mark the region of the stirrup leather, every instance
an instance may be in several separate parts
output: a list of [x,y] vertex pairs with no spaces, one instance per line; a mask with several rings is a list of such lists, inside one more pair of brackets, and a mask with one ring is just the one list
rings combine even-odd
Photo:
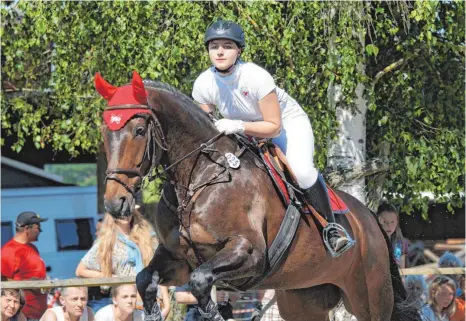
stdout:
[[[355,242],[351,237],[344,227],[339,224],[335,223],[328,223],[326,227],[323,230],[323,241],[333,258],[338,257],[355,244]],[[332,246],[330,245],[329,238],[329,231],[333,228],[344,234],[348,240],[347,244],[337,251],[333,250]]]

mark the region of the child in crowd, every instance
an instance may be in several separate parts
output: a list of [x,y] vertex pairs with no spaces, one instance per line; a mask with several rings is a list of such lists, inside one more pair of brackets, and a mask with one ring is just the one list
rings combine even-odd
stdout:
[[407,292],[407,296],[408,304],[413,305],[419,311],[425,303],[425,299],[426,299],[425,295],[427,291],[427,284],[424,278],[424,276],[420,275],[408,275],[405,279],[404,284],[405,282],[405,287]]
[[429,294],[428,303],[421,309],[421,316],[424,321],[450,321],[455,312],[455,298],[456,286],[455,281],[448,277],[444,276],[439,276],[433,280],[433,281],[429,288]]
[[408,251],[408,245],[406,241],[403,237],[399,224],[399,215],[397,209],[393,205],[389,204],[383,204],[379,206],[377,212],[377,216],[380,224],[387,234],[391,242],[395,259],[398,265],[401,269],[406,267],[405,261],[406,255]]
[[[455,302],[455,313],[451,316],[450,321],[465,321],[465,312],[464,289],[464,275],[459,274],[457,275],[449,275],[455,281],[457,286]],[[440,258],[438,264],[439,268],[449,268],[462,267],[464,266],[461,260],[451,252],[445,252]]]
[[88,297],[87,287],[66,287],[61,290],[59,300],[60,306],[47,309],[40,321],[93,321],[94,317],[93,310],[89,307],[87,307]]

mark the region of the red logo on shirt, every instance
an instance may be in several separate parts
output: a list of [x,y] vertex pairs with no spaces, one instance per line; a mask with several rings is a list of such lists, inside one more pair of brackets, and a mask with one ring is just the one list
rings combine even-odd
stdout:
[[249,97],[249,91],[245,88],[241,88],[241,90],[240,90],[243,96],[248,97]]

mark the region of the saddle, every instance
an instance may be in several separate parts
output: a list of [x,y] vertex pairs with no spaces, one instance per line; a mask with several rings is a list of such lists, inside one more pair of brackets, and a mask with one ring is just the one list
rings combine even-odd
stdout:
[[[286,207],[296,196],[300,201],[306,203],[302,208],[303,212],[308,213],[316,213],[311,204],[307,204],[304,198],[299,198],[294,191],[299,191],[297,180],[284,154],[279,147],[271,142],[267,141],[268,142],[260,142],[258,145],[259,151],[262,155],[269,172],[276,187],[281,196],[282,200]],[[345,214],[349,212],[348,207],[335,192],[334,190],[327,185],[329,199],[334,214]]]

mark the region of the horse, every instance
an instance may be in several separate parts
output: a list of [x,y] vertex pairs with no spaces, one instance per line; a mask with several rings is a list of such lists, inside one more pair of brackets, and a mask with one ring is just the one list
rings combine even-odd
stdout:
[[354,197],[341,191],[336,192],[351,210],[345,216],[346,226],[356,243],[353,247],[338,257],[332,258],[321,240],[322,229],[312,216],[301,213],[297,230],[291,245],[277,268],[265,278],[261,279],[269,265],[267,254],[285,216],[285,208],[267,172],[257,164],[257,157],[252,150],[242,152],[239,168],[231,168],[226,164],[225,153],[238,153],[238,142],[234,138],[219,133],[208,114],[203,111],[188,97],[170,85],[140,78],[134,71],[131,84],[115,88],[96,73],[95,88],[107,101],[102,129],[108,164],[104,202],[107,212],[117,219],[131,214],[135,204],[136,194],[145,178],[151,178],[162,167],[166,181],[153,223],[160,242],[150,263],[135,278],[148,320],[162,320],[155,300],[158,284],[169,286],[189,283],[204,319],[223,320],[210,296],[211,287],[215,284],[224,289],[275,289],[280,313],[284,320],[328,320],[328,312],[342,300],[345,306],[359,321],[418,320],[417,312],[404,305],[406,294],[388,239],[372,212]]

